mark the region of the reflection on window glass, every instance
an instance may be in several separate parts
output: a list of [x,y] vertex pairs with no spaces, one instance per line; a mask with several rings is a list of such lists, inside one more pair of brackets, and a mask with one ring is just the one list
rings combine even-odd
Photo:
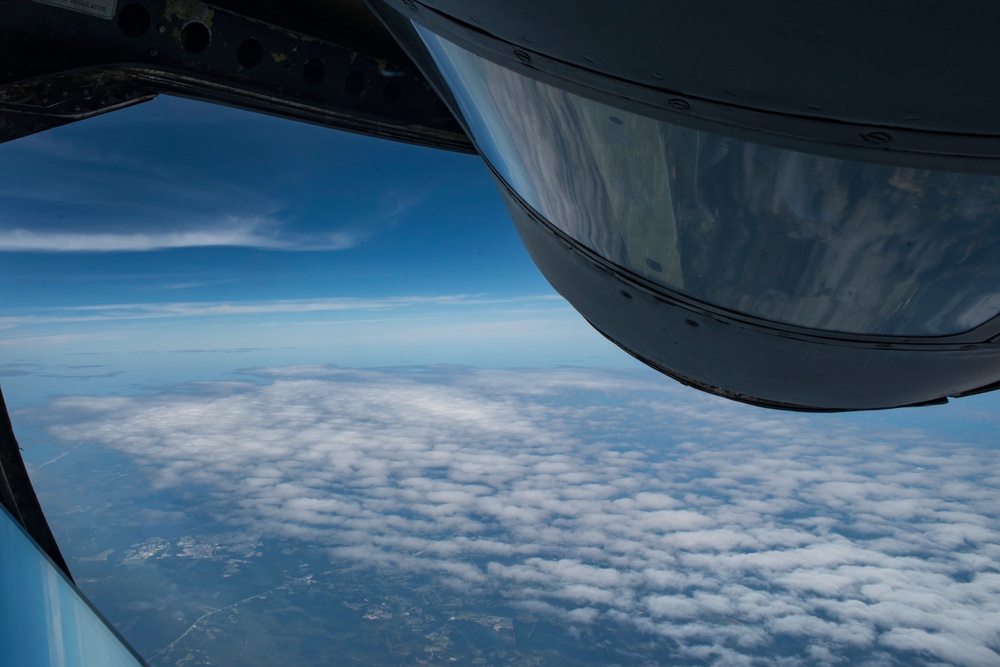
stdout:
[[14,521],[6,510],[0,506],[0,590],[3,594],[3,601],[0,605],[0,637],[2,641],[2,664],[12,667],[40,667],[48,665],[64,667],[137,667],[142,665],[80,596],[74,588]]
[[1000,311],[1000,177],[949,173],[840,160],[750,143],[649,119],[545,85],[471,54],[422,29],[421,34],[454,93],[482,152],[507,183],[556,227],[608,259],[649,280],[705,302],[772,321],[832,331],[892,335],[937,336],[970,330]]

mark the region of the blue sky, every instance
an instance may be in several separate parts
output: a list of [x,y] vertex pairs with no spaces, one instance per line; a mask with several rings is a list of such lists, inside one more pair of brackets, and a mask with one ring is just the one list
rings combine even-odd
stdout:
[[[69,277],[89,281],[87,304],[130,294],[167,302],[178,294],[210,299],[253,297],[380,296],[413,293],[438,293],[444,279],[467,269],[466,287],[515,294],[538,290],[538,280],[519,269],[527,260],[512,251],[518,241],[503,216],[486,171],[477,158],[393,144],[215,106],[162,97],[153,103],[26,139],[6,147],[5,211],[0,249],[57,251],[185,249],[171,256],[120,254],[95,271],[86,252],[76,258],[24,256],[33,276],[8,305],[35,304],[54,295],[39,273],[51,280]],[[509,273],[521,279],[496,282],[495,272]],[[336,264],[327,252],[347,249],[354,252],[338,254]]]
[[[161,97],[151,103],[6,144],[0,153],[5,182],[0,188],[0,309],[0,377],[14,406],[53,391],[75,392],[71,378],[87,378],[92,389],[126,390],[133,383],[208,379],[234,367],[323,362],[357,366],[427,363],[458,363],[487,366],[530,366],[560,364],[629,365],[631,361],[596,334],[553,292],[527,257],[480,158],[388,142],[181,99]],[[37,379],[42,368],[64,380],[62,388]],[[228,351],[242,355],[238,361],[229,356],[194,351]]]

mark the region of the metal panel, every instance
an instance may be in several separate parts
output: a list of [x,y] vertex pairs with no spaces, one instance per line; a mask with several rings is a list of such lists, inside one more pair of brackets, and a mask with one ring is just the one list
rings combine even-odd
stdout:
[[1000,372],[1000,344],[963,345],[946,342],[923,344],[892,344],[830,338],[793,332],[750,322],[677,299],[638,278],[622,272],[537,218],[514,194],[502,186],[503,196],[520,234],[535,263],[550,282],[600,333],[645,363],[683,383],[730,399],[770,408],[826,412],[925,405],[946,402],[947,397],[973,393],[978,388],[996,382]]
[[[474,151],[463,131],[417,69],[366,11],[355,2],[325,3],[320,14],[312,4],[291,3],[281,12],[264,12],[267,3],[248,3],[236,11],[194,0],[147,0],[129,3],[120,2],[114,20],[36,2],[5,3],[0,32],[0,142],[144,101],[160,93],[175,94],[390,139],[464,152]],[[255,10],[286,24],[270,23],[249,12]]]

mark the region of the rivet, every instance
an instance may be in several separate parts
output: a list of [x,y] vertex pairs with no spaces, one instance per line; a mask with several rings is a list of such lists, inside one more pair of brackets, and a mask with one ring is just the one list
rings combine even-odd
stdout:
[[626,291],[622,290],[620,292],[621,296],[622,296],[627,299],[631,299],[633,298],[631,294]]
[[157,31],[161,34],[165,33],[166,31],[166,26],[162,24],[160,24],[157,29]]
[[158,51],[154,48],[150,48],[148,52],[150,56],[154,57],[158,55]]
[[524,51],[516,48],[513,52],[516,57],[524,64],[528,64],[531,62],[531,58],[528,53]]
[[664,75],[662,73],[658,72],[652,72],[651,74],[652,78],[656,79],[657,80],[662,80],[664,79]]
[[872,131],[861,134],[861,138],[866,141],[873,143],[877,143],[882,144],[890,142],[892,138],[889,133],[881,131]]
[[668,105],[675,109],[682,110],[690,110],[690,104],[685,100],[677,98],[669,100]]
[[693,320],[689,319],[688,319],[684,321],[688,326],[695,327],[700,327],[699,323]]

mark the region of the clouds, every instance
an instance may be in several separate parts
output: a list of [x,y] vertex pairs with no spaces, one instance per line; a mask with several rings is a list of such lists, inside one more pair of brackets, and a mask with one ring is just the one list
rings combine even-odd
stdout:
[[23,309],[31,314],[0,316],[0,330],[31,325],[38,325],[175,318],[191,318],[257,315],[273,316],[330,313],[356,313],[370,311],[387,312],[432,307],[460,307],[518,305],[522,306],[562,304],[558,297],[547,295],[510,298],[481,295],[453,294],[428,296],[405,296],[374,298],[358,298],[278,299],[267,301],[124,303],[87,306]]
[[332,558],[432,576],[437,585],[463,591],[502,593],[509,604],[572,624],[623,623],[666,640],[678,656],[724,665],[944,663],[978,665],[1000,661],[1000,522],[993,452],[969,443],[943,441],[926,431],[878,429],[862,418],[785,416],[731,404],[662,383],[647,374],[557,369],[520,372],[418,369],[407,372],[357,371],[316,366],[262,371],[269,384],[230,384],[145,397],[61,398],[50,409],[64,424],[51,431],[62,440],[100,443],[131,455],[159,489],[204,484],[207,503],[249,534],[303,540],[328,547]]
[[[19,167],[0,188],[3,210],[0,214],[0,252],[63,254],[100,253],[151,253],[165,250],[219,248],[301,252],[350,250],[404,222],[425,198],[414,188],[369,188],[330,199],[331,183],[339,174],[321,144],[331,145],[330,131],[322,135],[290,165],[284,154],[277,155],[283,139],[301,138],[303,130],[282,125],[273,119],[247,121],[246,114],[201,105],[187,116],[194,119],[169,142],[163,134],[128,126],[129,117],[177,105],[176,101],[158,100],[152,104],[114,114],[110,122],[126,125],[118,133],[100,127],[107,119],[85,128],[65,129],[25,138],[12,146],[5,155]],[[226,129],[199,127],[199,117],[215,120]],[[239,155],[254,140],[263,144],[257,154]]]
[[[450,209],[460,209],[470,223],[470,202],[494,193],[486,171],[472,156],[432,155],[425,149],[405,147],[227,108],[161,96],[152,102],[72,126],[21,139],[5,147],[3,156],[12,167],[0,187],[0,252],[61,253],[117,253],[224,247],[306,252],[346,250],[430,215],[448,217]],[[451,201],[428,208],[429,195],[452,181],[463,191],[446,195]],[[479,210],[503,211],[495,195],[490,206],[476,205]]]
[[275,250],[320,251],[339,250],[354,247],[367,237],[357,233],[340,232],[327,234],[290,236],[278,232],[273,221],[241,220],[225,220],[223,225],[211,225],[203,228],[171,231],[120,232],[103,232],[41,231],[26,229],[0,229],[0,252],[94,253],[121,252],[144,252],[184,248],[198,248],[224,246]]
[[[63,354],[95,353],[130,376],[115,388],[135,382],[149,365],[142,354],[183,349],[283,349],[281,353],[258,355],[246,365],[273,365],[320,361],[358,365],[453,362],[474,363],[487,348],[493,364],[605,363],[611,347],[558,299],[528,259],[485,167],[478,157],[389,142],[221,107],[161,96],[152,102],[5,144],[3,157],[11,167],[0,185],[0,279],[5,281],[0,347],[18,356],[10,360],[48,364]],[[180,359],[170,364],[171,380],[218,375],[201,372],[212,360],[185,363],[196,372],[179,372]],[[23,381],[12,395],[49,391],[36,382]]]

